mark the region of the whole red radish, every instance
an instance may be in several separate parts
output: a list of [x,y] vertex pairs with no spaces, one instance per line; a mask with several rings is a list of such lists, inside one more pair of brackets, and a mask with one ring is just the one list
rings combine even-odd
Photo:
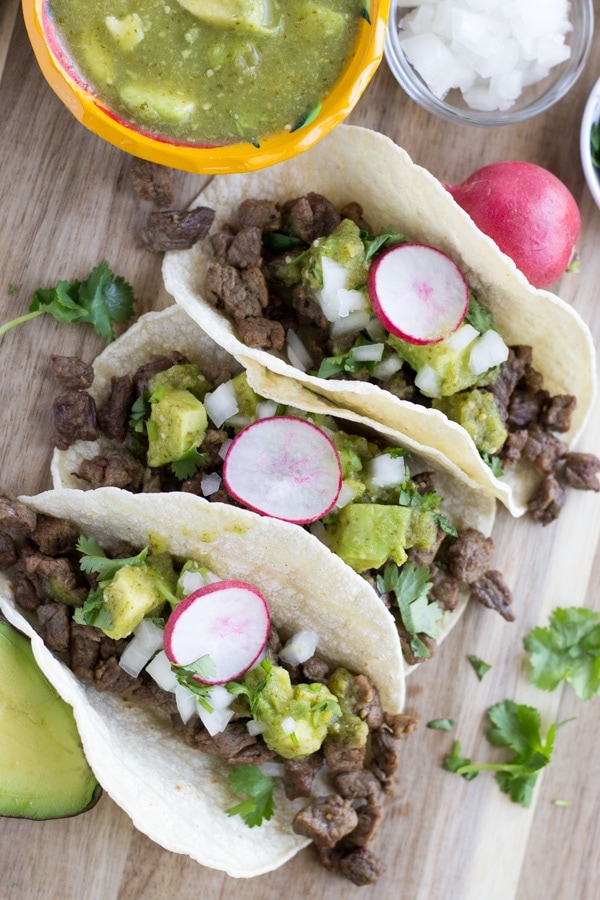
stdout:
[[445,185],[456,201],[469,215],[482,232],[492,238],[502,251],[512,259],[533,286],[546,289],[560,278],[574,258],[574,247],[580,233],[581,223],[579,209],[573,196],[564,184],[548,170],[535,164],[522,161],[506,161],[489,164],[478,170],[459,185]]

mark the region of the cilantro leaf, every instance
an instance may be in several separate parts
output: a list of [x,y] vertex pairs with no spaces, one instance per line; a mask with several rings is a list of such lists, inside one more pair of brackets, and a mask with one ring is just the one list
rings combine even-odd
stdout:
[[280,232],[265,232],[262,236],[262,243],[264,248],[271,253],[278,254],[300,247],[306,246],[305,241],[298,237]]
[[193,445],[179,457],[171,463],[171,468],[175,476],[182,481],[192,477],[196,474],[197,470],[206,464],[208,460],[208,454],[199,452],[196,445]]
[[[459,741],[454,741],[453,748],[451,754],[446,755],[443,762],[443,768],[448,771],[456,773],[460,769],[471,765],[471,760],[461,756],[461,746]],[[470,772],[460,773],[466,780],[471,780],[477,777],[477,772]]]
[[172,663],[171,668],[178,682],[194,694],[201,705],[208,713],[213,713],[213,708],[209,702],[212,690],[212,686],[203,682],[213,679],[216,674],[216,665],[210,655],[206,654],[188,665],[179,665]]
[[551,615],[549,627],[536,627],[523,639],[532,669],[531,681],[539,688],[552,692],[563,679],[567,681],[580,699],[589,700],[600,692],[600,615],[592,610],[576,607],[555,609]]
[[[353,354],[354,347],[345,353],[335,356],[324,358],[321,362],[317,375],[322,378],[328,378],[338,374],[343,371],[348,373],[355,374],[366,371],[372,376],[376,363],[373,359],[368,361],[357,359]],[[359,339],[354,346],[364,346],[368,344],[364,339]]]
[[472,655],[467,657],[472,666],[479,680],[481,681],[486,673],[491,669],[491,666],[476,656]]
[[386,247],[407,241],[405,236],[396,232],[391,225],[381,231],[379,235],[375,236],[366,231],[361,231],[360,235],[365,249],[365,259],[368,263],[375,255],[375,254]]
[[143,392],[133,403],[130,410],[129,426],[138,433],[144,433],[145,421],[149,414],[149,402],[144,395]]
[[241,815],[249,828],[261,825],[264,820],[270,820],[274,812],[273,792],[274,784],[273,780],[264,775],[256,765],[240,764],[232,768],[228,774],[228,779],[232,789],[235,793],[249,795],[247,800],[226,810],[227,816]]
[[429,721],[426,725],[427,728],[435,730],[451,731],[453,729],[455,722],[453,719],[445,718],[436,719]]
[[49,313],[61,323],[89,323],[99,335],[111,343],[115,338],[112,326],[113,322],[124,323],[133,315],[134,296],[131,286],[121,277],[114,277],[108,263],[105,261],[94,269],[86,281],[75,280],[71,283],[61,280],[56,287],[49,289],[40,289],[35,292],[27,314],[12,320],[0,327],[0,336],[14,326],[44,313]]
[[430,657],[429,650],[417,635],[425,634],[433,638],[437,638],[439,622],[444,613],[435,602],[429,603],[427,597],[432,585],[428,568],[424,566],[416,566],[410,561],[399,570],[395,563],[391,563],[386,566],[382,575],[377,575],[376,584],[379,593],[394,593],[403,626],[411,637],[411,648],[415,656],[422,658]]
[[78,624],[94,626],[104,630],[111,630],[114,624],[112,614],[103,604],[104,598],[103,590],[99,589],[90,591],[87,598],[82,607],[75,609],[73,616],[73,620]]
[[111,559],[107,557],[104,551],[98,544],[93,537],[80,536],[76,545],[76,549],[83,554],[79,563],[82,571],[89,573],[93,572],[98,574],[100,583],[106,583],[111,580],[119,569],[125,566],[137,566],[142,565],[146,558],[150,549],[147,545],[140,553],[133,557],[122,559]]
[[492,456],[486,451],[478,451],[483,462],[491,469],[492,473],[495,477],[501,477],[504,473],[501,462],[498,456]]
[[472,292],[469,293],[469,305],[465,320],[481,333],[494,328],[494,318],[493,313],[481,304]]

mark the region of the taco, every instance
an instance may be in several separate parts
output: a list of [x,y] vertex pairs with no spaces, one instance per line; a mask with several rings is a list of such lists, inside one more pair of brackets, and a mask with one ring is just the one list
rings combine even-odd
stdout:
[[[136,495],[108,487],[91,493],[63,489],[17,500],[2,495],[0,509],[4,535],[13,536],[17,561],[1,576],[0,603],[5,618],[29,636],[38,665],[63,698],[72,705],[86,755],[100,784],[141,830],[163,847],[240,878],[273,870],[314,839],[328,866],[338,866],[353,879],[375,878],[382,867],[366,845],[382,814],[383,792],[390,789],[398,756],[395,740],[415,726],[412,717],[403,715],[404,681],[399,642],[392,618],[363,580],[300,529],[184,494]],[[364,815],[355,812],[350,798],[365,797]],[[193,617],[209,609],[213,618],[199,626]],[[332,776],[319,773],[325,759]]]
[[[262,378],[260,396],[244,372],[233,375],[237,368],[190,320],[180,307],[174,306],[162,312],[147,314],[99,356],[93,366],[94,380],[88,391],[67,391],[55,403],[58,444],[52,463],[53,486],[88,489],[108,485],[134,492],[182,491],[199,495],[202,503],[234,504],[289,521],[300,522],[356,572],[360,573],[391,608],[396,618],[407,665],[427,659],[456,622],[470,595],[512,619],[511,596],[499,572],[492,570],[494,500],[435,449],[424,451],[417,443],[348,410],[341,410],[293,380],[269,372]],[[237,457],[258,475],[258,503],[245,493],[247,480],[243,474],[241,495],[226,471],[233,453],[258,425],[271,427],[276,423],[306,453],[304,441],[322,434],[326,452],[321,462],[316,462],[321,445],[311,453],[309,469],[315,473],[332,463],[336,480],[330,497],[328,483],[310,494],[319,506],[308,517],[292,515],[288,504],[280,512],[263,501],[271,484],[279,496],[286,475],[255,458],[256,446]],[[418,626],[399,600],[399,584],[416,576],[414,601],[423,607]],[[81,417],[65,413],[86,406],[95,412],[80,433]],[[301,490],[292,482],[293,507],[309,493],[306,479]],[[208,379],[217,374],[219,385]]]
[[[384,136],[362,128],[342,126],[305,154],[259,173],[214,178],[197,201],[216,210],[211,235],[189,250],[167,253],[162,267],[166,288],[200,326],[247,367],[260,391],[260,374],[269,371],[291,377],[339,406],[352,409],[445,454],[469,476],[503,502],[514,516],[528,510],[544,525],[557,516],[568,486],[598,490],[599,460],[589,455],[569,452],[586,424],[596,392],[595,354],[589,330],[571,307],[550,292],[534,289],[495,244],[479,230],[437,179],[411,161],[405,152]],[[417,244],[422,272],[432,270],[431,247],[442,253],[467,283],[460,314],[442,333],[419,338],[401,329],[390,335],[388,314],[395,294],[386,295],[387,306],[375,315],[374,265],[393,249]],[[383,291],[393,291],[396,270],[392,264],[380,281]]]

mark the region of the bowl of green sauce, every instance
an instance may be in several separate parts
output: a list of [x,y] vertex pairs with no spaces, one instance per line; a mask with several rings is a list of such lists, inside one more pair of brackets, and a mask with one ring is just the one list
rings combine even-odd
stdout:
[[53,90],[81,123],[107,141],[136,156],[176,168],[210,174],[256,170],[288,158],[308,149],[351,112],[382,59],[390,0],[144,0],[130,7],[121,0],[90,4],[84,0],[22,0],[27,31],[40,68]]
[[580,135],[580,153],[583,171],[589,189],[596,204],[600,210],[600,78],[594,85],[586,103],[582,119]]

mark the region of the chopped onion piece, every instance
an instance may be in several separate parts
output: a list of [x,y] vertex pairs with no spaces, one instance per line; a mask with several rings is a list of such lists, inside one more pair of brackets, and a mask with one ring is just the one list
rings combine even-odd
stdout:
[[220,446],[218,454],[221,459],[224,459],[227,453],[232,442],[232,438],[227,438]]
[[263,400],[265,401],[258,402],[256,406],[256,416],[258,419],[271,417],[276,414],[278,405],[276,401],[270,400]]
[[248,732],[251,736],[255,736],[259,734],[263,733],[266,727],[266,723],[252,719],[247,721],[246,727]]
[[216,472],[203,475],[201,479],[201,491],[203,496],[209,496],[215,493],[219,490],[222,481],[221,476]]
[[430,365],[424,365],[417,373],[414,382],[416,387],[428,396],[439,398],[440,396],[441,380],[439,375]]
[[134,631],[134,635],[121,656],[119,662],[120,667],[133,677],[137,677],[152,657],[163,645],[164,630],[149,619],[143,619]]
[[337,337],[364,329],[369,322],[371,318],[370,314],[365,311],[358,311],[349,314],[347,317],[333,321],[330,331],[331,337]]
[[[317,520],[309,525],[308,529],[313,536],[314,536],[322,543],[326,546],[329,546],[329,541],[327,533],[324,525],[321,521]],[[344,489],[342,485],[342,491]]]
[[171,668],[171,664],[164,651],[160,651],[151,661],[146,667],[146,670],[160,687],[166,691],[173,692],[176,690],[178,683],[177,679]]
[[301,339],[293,329],[288,329],[286,337],[287,339],[287,351],[290,361],[294,366],[302,371],[305,371],[312,366],[312,360],[308,352]]
[[203,401],[207,414],[218,428],[232,416],[239,412],[239,408],[237,399],[232,381],[231,380],[220,385],[213,391],[206,394]]
[[267,777],[283,777],[285,769],[284,764],[272,761],[267,761],[259,766],[260,771]]
[[[212,736],[221,732],[225,729],[235,712],[229,708],[221,709],[213,708],[213,711],[209,713],[198,701],[196,705],[198,715],[209,733]],[[210,697],[207,702],[211,705]]]
[[364,293],[358,290],[352,290],[340,289],[337,292],[338,308],[338,316],[344,318],[352,312],[366,310],[367,302]]
[[491,329],[482,334],[473,345],[469,360],[471,368],[476,375],[482,374],[491,368],[499,365],[508,358],[509,350],[507,346],[498,332]]
[[459,327],[456,332],[446,339],[445,346],[453,352],[459,352],[473,342],[480,333],[472,326],[468,322]]
[[282,720],[280,726],[282,731],[285,735],[289,735],[293,733],[297,726],[297,722],[291,717],[287,717]]
[[324,314],[331,323],[339,318],[339,309],[338,290],[347,288],[349,274],[345,267],[328,257],[322,256],[322,263],[323,286],[317,295]]
[[349,484],[343,482],[341,490],[335,505],[335,509],[340,509],[346,506],[354,500],[356,495],[356,488]]
[[178,684],[175,690],[175,697],[178,711],[183,723],[186,724],[196,712],[196,696],[184,685]]
[[298,665],[309,659],[314,655],[318,641],[318,636],[315,632],[308,630],[302,630],[291,637],[280,651],[279,655],[281,659],[291,665]]
[[352,355],[354,359],[361,361],[370,361],[379,362],[382,358],[384,350],[384,343],[374,343],[372,344],[367,344],[355,347],[352,350]]
[[225,420],[225,424],[229,425],[237,429],[241,429],[252,423],[252,419],[249,415],[235,414]]
[[210,693],[209,704],[215,709],[226,709],[230,707],[234,699],[234,695],[223,685],[213,685]]
[[375,342],[385,340],[387,336],[387,332],[385,328],[378,318],[373,316],[365,328],[370,338]]
[[406,477],[406,470],[404,458],[401,456],[394,457],[387,453],[383,453],[370,461],[369,466],[369,473],[371,482],[378,487],[392,487],[403,483]]
[[375,378],[385,381],[390,379],[393,375],[401,369],[403,365],[403,361],[397,354],[393,354],[376,364],[373,371]]

